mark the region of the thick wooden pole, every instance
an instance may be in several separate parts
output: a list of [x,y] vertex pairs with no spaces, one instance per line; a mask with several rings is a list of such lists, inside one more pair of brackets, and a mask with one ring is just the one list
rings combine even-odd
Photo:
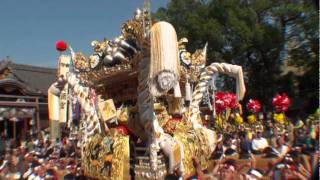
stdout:
[[13,125],[14,136],[14,140],[16,140],[16,120],[14,120]]
[[39,133],[41,129],[40,122],[40,112],[39,103],[39,99],[37,96],[36,101],[36,111],[37,125],[37,129]]
[[22,133],[23,138],[21,139],[25,140],[26,138],[26,132],[28,132],[28,127],[27,129],[28,125],[28,118],[27,118],[23,120],[23,129],[24,129]]
[[7,140],[8,136],[8,119],[4,119],[4,123],[5,133],[5,137]]

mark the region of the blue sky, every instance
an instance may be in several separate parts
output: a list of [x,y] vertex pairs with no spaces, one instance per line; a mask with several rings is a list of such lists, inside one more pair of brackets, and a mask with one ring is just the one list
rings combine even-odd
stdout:
[[[93,40],[101,40],[105,37],[111,40],[120,33],[121,24],[126,20],[131,18],[136,8],[143,6],[143,0],[0,0],[0,61],[9,55],[13,62],[18,63],[49,67],[55,67],[57,58],[59,53],[55,49],[55,42],[58,40],[63,40],[69,43],[75,51],[81,51],[89,55],[93,52],[89,43]],[[151,7],[153,12],[157,10],[161,6],[165,7],[169,0],[151,0]]]

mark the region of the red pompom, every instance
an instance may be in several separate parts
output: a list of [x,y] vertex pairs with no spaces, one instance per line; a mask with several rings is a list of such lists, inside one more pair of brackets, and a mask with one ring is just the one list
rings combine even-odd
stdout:
[[57,41],[56,44],[56,49],[61,52],[65,51],[67,48],[67,43],[63,41]]
[[232,93],[226,93],[224,97],[224,100],[226,104],[226,106],[232,109],[236,109],[238,105],[237,100],[236,94]]
[[289,106],[291,105],[291,101],[288,96],[284,93],[281,95],[279,95],[279,94],[275,96],[272,100],[272,104],[277,112],[286,112],[284,111],[288,110]]
[[215,101],[216,113],[219,114],[224,110],[227,108],[233,109],[237,108],[237,104],[238,106],[236,95],[232,93],[228,93],[218,92],[215,95]]
[[215,109],[217,114],[219,114],[224,110],[226,109],[226,104],[224,98],[224,93],[222,92],[217,92],[215,95]]
[[250,99],[247,104],[248,111],[250,111],[252,113],[256,113],[260,111],[261,107],[261,105],[259,101],[254,99]]

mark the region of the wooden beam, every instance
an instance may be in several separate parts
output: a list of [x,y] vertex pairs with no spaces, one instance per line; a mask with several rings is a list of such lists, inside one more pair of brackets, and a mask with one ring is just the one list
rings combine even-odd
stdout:
[[6,98],[18,98],[25,99],[29,99],[42,98],[39,96],[22,96],[12,95],[0,94],[0,98],[3,98],[1,97]]
[[0,101],[0,108],[1,106],[4,107],[2,106],[9,107],[37,107],[37,103],[35,102],[21,102],[5,101]]
[[16,127],[16,121],[14,121],[13,124],[14,138],[15,141],[16,139],[16,130],[17,132]]

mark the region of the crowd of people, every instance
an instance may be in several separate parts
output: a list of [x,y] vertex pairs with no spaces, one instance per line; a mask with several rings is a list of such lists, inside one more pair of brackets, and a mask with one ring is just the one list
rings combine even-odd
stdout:
[[233,132],[227,132],[221,135],[215,150],[212,155],[213,163],[212,167],[205,171],[202,171],[198,158],[194,158],[194,164],[197,170],[197,175],[194,179],[215,179],[228,180],[245,179],[249,180],[258,179],[319,179],[319,124],[309,122],[300,127],[295,127],[290,122],[281,132],[277,124],[271,123],[265,124],[263,129],[257,128],[255,132],[251,133],[244,130],[240,130]]
[[[265,124],[262,129],[258,128],[251,133],[243,129],[239,128],[235,131],[230,131],[226,130],[220,134],[216,147],[211,157],[212,166],[204,171],[201,168],[199,160],[195,157],[193,158],[197,176],[192,177],[189,179],[220,179],[227,180],[246,179],[250,180],[257,179],[318,179],[319,175],[319,125],[316,123],[307,123],[300,127],[295,127],[290,123],[281,131],[276,124],[270,122],[269,124]],[[22,141],[15,141],[12,139],[7,139],[2,135],[0,141],[0,179],[25,179],[29,180],[52,179],[87,179],[84,174],[81,168],[81,163],[80,136],[76,134],[63,133],[62,138],[53,142],[49,140],[49,134],[48,130],[44,130],[35,136],[29,137]]]
[[19,141],[11,139],[6,139],[4,135],[1,136],[0,145],[0,179],[7,180],[15,179],[38,180],[54,180],[63,178],[67,180],[70,179],[85,179],[85,178],[81,169],[81,156],[79,140],[79,136],[74,135],[74,137],[67,135],[62,136],[61,140],[57,139],[55,143],[49,140],[49,134],[47,130],[45,130],[27,138],[23,141]]

